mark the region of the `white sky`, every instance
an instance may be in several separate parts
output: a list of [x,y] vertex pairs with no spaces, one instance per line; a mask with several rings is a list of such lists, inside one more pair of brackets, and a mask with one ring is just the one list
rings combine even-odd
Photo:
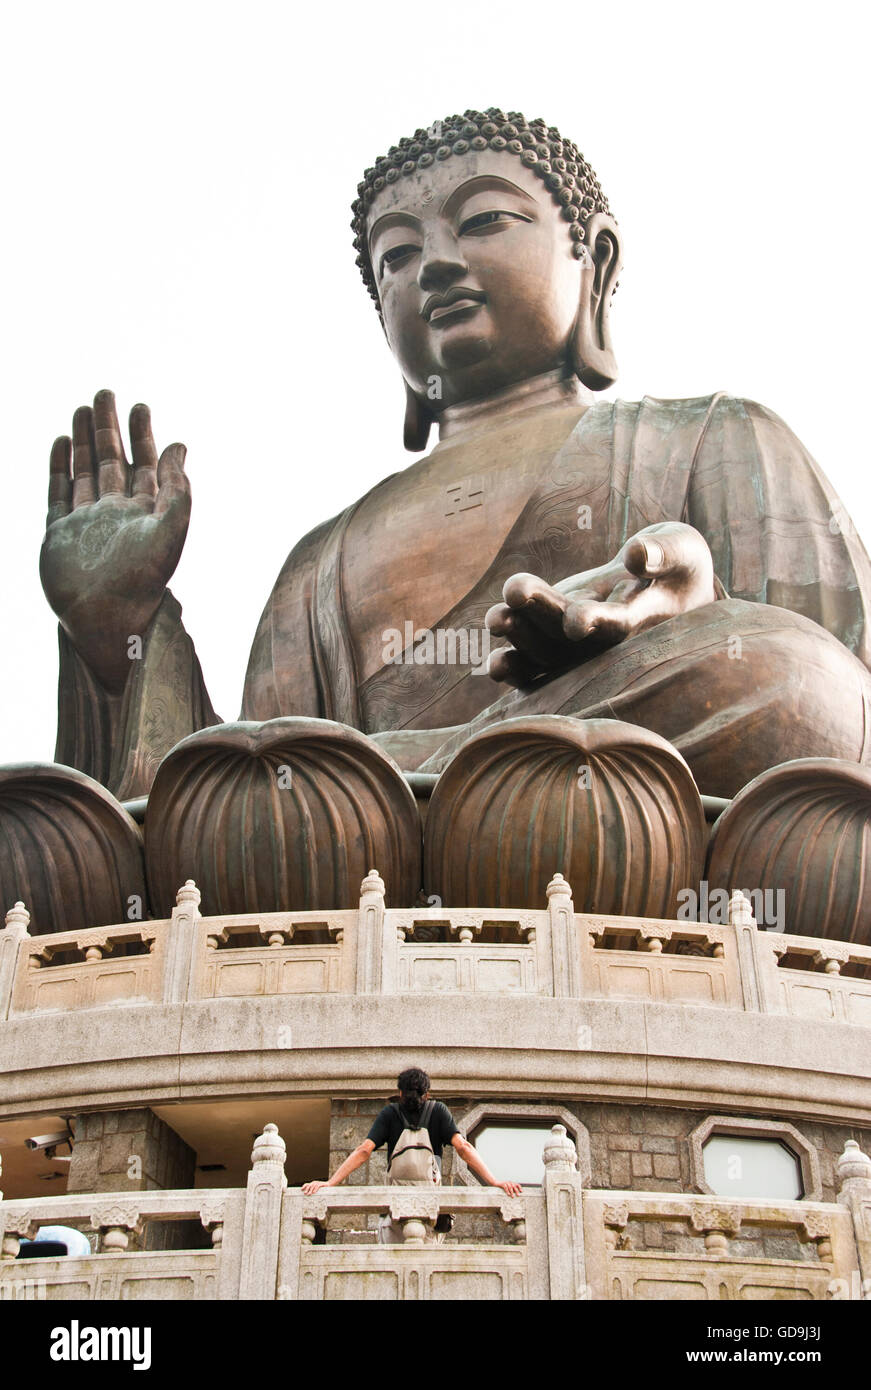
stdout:
[[217,711],[235,719],[254,628],[285,555],[302,534],[410,460],[401,445],[402,388],[354,264],[348,209],[363,169],[401,136],[465,107],[501,106],[544,118],[577,142],[597,172],[626,237],[626,264],[613,312],[622,398],[690,396],[722,389],[760,400],[783,416],[825,468],[867,540],[871,525],[864,401],[868,307],[867,8],[857,2],[610,0],[608,4],[480,2],[398,5],[247,3],[47,3],[4,10],[0,33],[3,193],[2,385],[3,415],[0,762],[52,758],[56,718],[56,623],[39,589],[38,568],[50,442],[69,428],[73,409],[105,385],[115,390],[123,417],[139,399],[151,404],[158,444],[185,441],[195,506],[185,554],[173,581]]

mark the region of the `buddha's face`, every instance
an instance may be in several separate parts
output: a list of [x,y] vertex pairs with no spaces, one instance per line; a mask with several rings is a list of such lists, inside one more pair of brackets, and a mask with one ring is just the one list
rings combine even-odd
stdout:
[[407,382],[435,414],[450,404],[481,397],[565,365],[579,304],[583,263],[574,256],[568,225],[544,184],[511,153],[486,151],[453,157],[403,177],[379,192],[369,211],[367,226],[370,255],[388,341]]

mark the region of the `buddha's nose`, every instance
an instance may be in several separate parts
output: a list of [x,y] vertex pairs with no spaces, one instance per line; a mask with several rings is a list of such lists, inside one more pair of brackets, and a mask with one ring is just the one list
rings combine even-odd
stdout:
[[444,231],[439,233],[431,233],[425,237],[418,276],[418,284],[422,290],[430,292],[448,288],[459,276],[468,271],[468,265],[461,252],[455,237],[449,233]]

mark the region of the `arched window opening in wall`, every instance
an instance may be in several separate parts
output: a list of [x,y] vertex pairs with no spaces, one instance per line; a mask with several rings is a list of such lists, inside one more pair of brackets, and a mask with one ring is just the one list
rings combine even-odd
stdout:
[[[544,1172],[543,1151],[554,1124],[563,1124],[577,1150],[579,1171],[584,1184],[590,1183],[590,1144],[588,1130],[568,1109],[556,1104],[536,1105],[524,1103],[487,1101],[474,1106],[458,1122],[463,1133],[477,1149],[495,1177],[517,1181],[524,1187],[541,1187]],[[466,1185],[478,1182],[458,1154],[454,1162],[455,1178]]]
[[482,1124],[470,1139],[493,1174],[508,1175],[523,1186],[541,1186],[544,1175],[543,1151],[552,1126],[545,1121],[535,1124]]
[[822,1201],[822,1192],[819,1159],[815,1148],[795,1127],[787,1122],[729,1116],[709,1116],[687,1137],[693,1190],[723,1197],[783,1201]]
[[801,1199],[804,1195],[800,1159],[784,1142],[779,1140],[713,1134],[703,1146],[705,1179],[712,1191],[719,1196],[778,1199],[788,1201]]

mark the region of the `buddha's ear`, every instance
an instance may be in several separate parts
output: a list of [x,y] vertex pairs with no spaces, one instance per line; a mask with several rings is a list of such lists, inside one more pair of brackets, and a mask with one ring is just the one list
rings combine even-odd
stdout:
[[404,445],[407,451],[420,452],[426,448],[431,426],[435,419],[415,394],[407,382],[404,382],[406,394],[406,406],[404,424]]
[[[411,452],[422,452],[426,447],[431,427],[434,421],[434,417],[414,394],[407,381],[403,380],[406,396],[406,405],[404,421],[404,448]],[[392,349],[383,316],[379,307],[379,320],[389,347]]]
[[595,213],[586,224],[586,263],[582,272],[579,309],[571,344],[572,367],[579,378],[591,390],[605,390],[617,380],[617,365],[611,342],[609,320],[610,302],[622,265],[622,241],[616,222],[607,214]]

